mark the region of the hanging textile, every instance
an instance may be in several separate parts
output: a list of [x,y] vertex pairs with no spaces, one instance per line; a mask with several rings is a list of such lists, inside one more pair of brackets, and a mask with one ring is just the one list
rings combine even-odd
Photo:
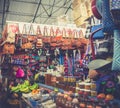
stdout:
[[120,0],[111,0],[111,1],[110,5],[111,4],[110,8],[112,16],[114,20],[115,25],[119,27],[120,29]]
[[120,30],[116,29],[114,31],[114,52],[113,59],[112,70],[120,70]]
[[110,3],[109,5],[110,0],[103,0],[103,7],[102,5],[103,10],[102,15],[103,19],[102,17],[103,25],[103,32],[108,33],[112,33],[114,28],[114,25],[111,13],[110,12]]

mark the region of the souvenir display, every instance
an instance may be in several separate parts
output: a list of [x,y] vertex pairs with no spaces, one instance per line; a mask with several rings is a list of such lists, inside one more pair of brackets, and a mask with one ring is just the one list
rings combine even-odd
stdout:
[[[67,0],[64,3],[63,7],[67,9],[65,13],[67,16],[67,11],[72,7],[73,15],[73,19],[76,25],[69,25],[67,21],[66,22],[65,26],[30,23],[9,21],[6,23],[2,33],[1,32],[0,47],[0,86],[1,88],[0,93],[0,108],[8,108],[1,105],[5,103],[10,106],[9,108],[75,108],[120,108],[119,102],[120,100],[120,77],[120,72],[119,74],[120,66],[120,33],[119,12],[120,8],[119,4],[120,0],[73,0],[68,8]],[[52,18],[52,13],[53,8],[50,15],[49,14],[43,5],[40,1],[32,22],[36,21],[36,22],[40,21],[36,18],[40,15],[37,13],[38,9],[42,7],[49,16],[48,22]],[[5,102],[2,102],[2,94],[6,93]],[[51,5],[54,7],[57,3],[54,1],[55,4]],[[65,18],[61,19],[62,20],[68,19],[65,15]],[[44,15],[40,14],[41,18]],[[33,16],[32,14],[27,16]],[[44,23],[48,21],[46,19]],[[13,13],[10,11],[11,15]],[[4,9],[3,12],[4,15]]]

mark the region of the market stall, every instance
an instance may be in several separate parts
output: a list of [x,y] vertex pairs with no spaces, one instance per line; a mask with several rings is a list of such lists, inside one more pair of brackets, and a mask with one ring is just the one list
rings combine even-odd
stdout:
[[[81,0],[74,0],[73,3],[74,21],[78,27],[69,26],[65,25],[64,26],[50,25],[32,23],[9,21],[7,21],[2,33],[2,37],[0,40],[0,53],[2,81],[2,89],[7,92],[8,100],[7,100],[11,108],[16,107],[23,108],[27,107],[34,108],[119,108],[120,92],[119,94],[120,84],[120,80],[119,75],[120,65],[119,57],[120,59],[120,44],[119,37],[120,33],[119,22],[119,4],[116,8],[116,4],[115,1],[120,2],[116,0],[102,0],[104,1],[96,0],[83,1]],[[86,13],[82,14],[82,8]],[[91,5],[88,3],[91,2]]]

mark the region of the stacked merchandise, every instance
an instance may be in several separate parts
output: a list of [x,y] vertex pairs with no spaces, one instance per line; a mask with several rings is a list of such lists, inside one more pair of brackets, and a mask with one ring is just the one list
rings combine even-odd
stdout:
[[[111,95],[111,97],[115,97],[116,99],[120,99],[120,95],[118,92],[118,90],[120,86],[118,82],[119,74],[119,67],[120,69],[119,62],[119,39],[119,24],[118,20],[119,14],[119,6],[116,4],[120,2],[119,0],[93,0],[91,1],[92,7],[93,16],[90,20],[89,18],[89,26],[87,31],[86,32],[90,40],[91,52],[89,52],[89,55],[91,55],[92,61],[89,63],[90,67],[88,65],[89,69],[89,78],[95,81],[96,85],[97,94],[102,93],[106,95]],[[100,21],[101,23],[92,24],[91,21],[94,17],[93,23],[96,19]],[[88,35],[88,30],[91,33],[89,34]],[[116,16],[115,14],[116,12]],[[114,50],[113,48],[114,46]],[[116,95],[117,93],[117,97]]]
[[[8,85],[7,89],[9,92],[9,97],[11,100],[18,99],[21,97],[21,93],[25,97],[29,97],[29,94],[32,94],[32,97],[35,97],[33,94],[39,94],[40,89],[39,91],[38,83],[41,83],[61,88],[68,91],[71,90],[75,92],[76,79],[74,76],[74,60],[76,55],[74,56],[74,51],[75,51],[79,50],[83,55],[85,52],[85,48],[88,42],[88,40],[83,37],[81,33],[83,31],[79,30],[74,30],[66,28],[64,28],[60,31],[58,26],[55,30],[50,26],[49,29],[45,26],[42,30],[39,25],[37,28],[36,33],[34,32],[35,30],[32,24],[30,26],[28,34],[26,30],[26,25],[24,24],[22,29],[22,33],[20,33],[19,26],[19,24],[17,24],[13,23],[13,25],[8,23],[5,28],[3,32],[2,42],[1,45],[2,53],[1,51],[2,56],[2,60],[1,64],[3,68],[9,67],[10,69],[7,68],[6,74],[7,74],[6,78],[8,78]],[[16,31],[14,31],[14,28],[16,28]],[[61,80],[63,77],[64,81]],[[73,45],[72,46],[73,43],[77,43]],[[6,62],[6,58],[7,60],[9,62]],[[40,97],[39,95],[36,97]],[[77,71],[76,74],[77,76]]]
[[[84,38],[82,30],[80,30],[64,27],[63,28],[50,26],[46,26],[35,25],[38,27],[34,27],[34,24],[29,24],[29,30],[26,30],[26,24],[24,24],[22,29],[22,33],[20,33],[20,27],[18,23],[13,23],[12,27],[8,22],[2,34],[1,45],[0,50],[1,48],[2,62],[1,60],[2,73],[4,77],[9,79],[9,87],[8,89],[13,99],[14,95],[16,100],[18,96],[12,94],[19,94],[28,99],[27,100],[36,105],[47,107],[52,108],[56,107],[56,106],[64,108],[80,108],[105,107],[110,107],[114,101],[114,98],[116,98],[116,94],[114,93],[119,93],[117,89],[120,87],[118,83],[118,73],[113,71],[118,71],[120,62],[119,61],[119,17],[119,5],[115,4],[120,2],[119,0],[91,0],[91,9],[87,1],[77,0],[77,2],[74,1],[73,8],[78,10],[79,6],[75,6],[76,3],[80,4],[81,3],[80,7],[86,11],[88,11],[83,17],[81,21],[77,20],[74,22],[79,22],[80,25],[83,24],[84,20],[89,20],[89,27],[90,35],[88,36],[89,40]],[[42,83],[50,86],[60,88],[65,91],[69,91],[71,92],[59,93],[56,95],[57,90],[54,91],[54,93],[47,89],[39,88],[38,83]],[[102,23],[92,25],[91,21],[96,19],[101,20]],[[41,97],[47,97],[48,102],[43,102],[44,99]],[[74,13],[74,17],[78,17],[76,13]],[[93,15],[91,18],[91,11],[92,10]],[[114,42],[114,52],[113,49],[113,40]],[[113,63],[110,61],[113,57]],[[77,91],[77,95],[73,94]],[[48,106],[49,103],[52,106]],[[117,98],[120,98],[119,95]],[[53,103],[52,98],[54,101]],[[88,8],[85,7],[88,6]]]

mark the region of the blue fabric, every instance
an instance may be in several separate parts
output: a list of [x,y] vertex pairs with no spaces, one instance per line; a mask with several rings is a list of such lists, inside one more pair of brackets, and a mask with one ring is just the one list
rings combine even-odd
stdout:
[[96,2],[97,8],[99,12],[101,15],[102,17],[102,0],[96,0]]
[[112,0],[111,3],[111,9],[120,9],[120,0]]
[[[104,38],[104,35],[103,30],[101,30],[97,32],[93,35],[93,39],[99,39]],[[102,28],[102,24],[98,25],[92,26],[91,31],[92,32],[96,31],[97,29]]]
[[115,70],[120,71],[120,30],[116,30],[118,29],[114,30],[114,52],[113,57],[112,70]]
[[110,12],[110,0],[103,0],[103,5],[102,6],[103,10],[102,14],[103,18],[102,17],[103,25],[103,32],[108,33],[113,33],[114,25],[111,13]]
[[111,3],[111,10],[110,8],[112,15],[112,16],[114,20],[115,25],[120,28],[120,0],[112,0]]

